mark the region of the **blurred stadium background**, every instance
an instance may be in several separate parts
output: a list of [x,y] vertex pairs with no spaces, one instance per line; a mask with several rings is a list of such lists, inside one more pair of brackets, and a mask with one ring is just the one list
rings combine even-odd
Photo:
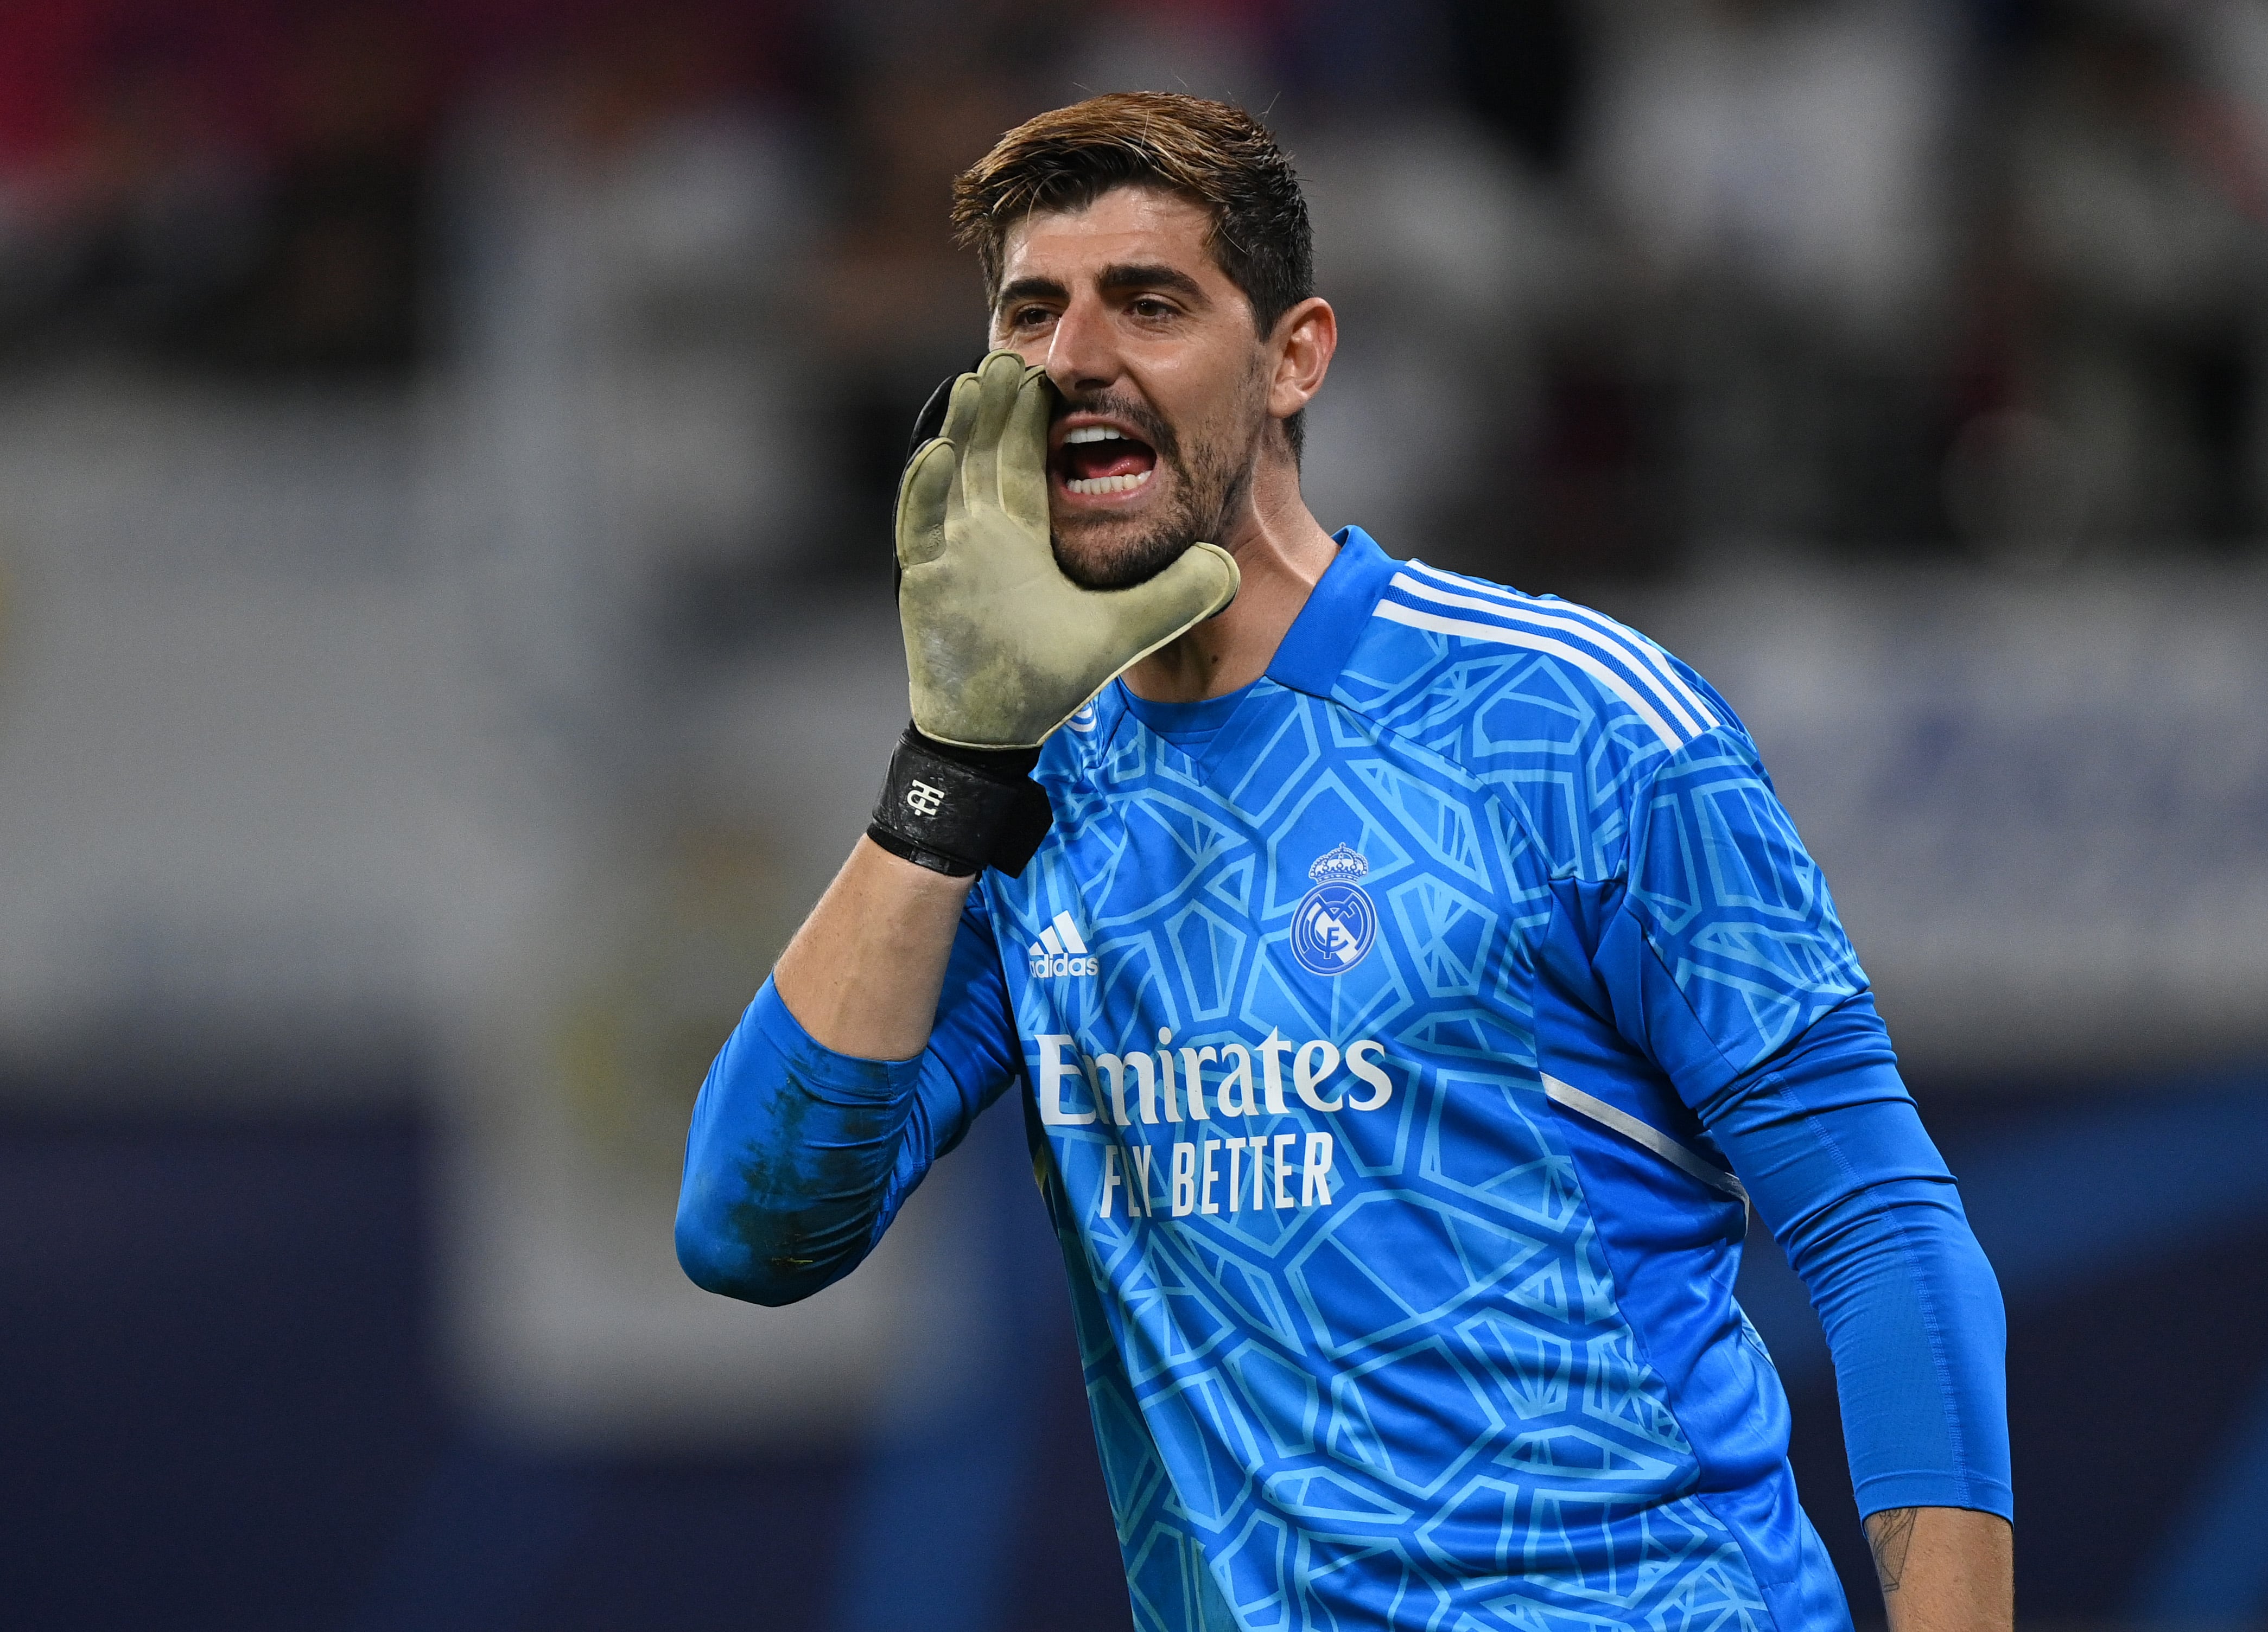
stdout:
[[[698,1295],[674,1271],[668,1228],[685,1115],[709,1056],[858,827],[903,710],[884,520],[912,408],[979,347],[978,288],[942,230],[945,181],[1010,122],[1092,90],[1183,87],[1267,110],[1307,175],[1344,345],[1309,438],[1313,507],[1409,555],[1602,604],[1689,656],[1742,709],[1831,878],[2009,1301],[2022,1620],[2036,1626],[2268,1623],[2268,3],[2238,0],[1195,0],[1182,4],[598,0],[11,0],[0,9],[0,1622],[26,1628],[808,1628],[814,1632],[1077,1632],[1128,1623],[1059,1282],[1012,1114],[991,1115],[866,1270],[803,1308],[762,1312]],[[1823,1349],[1800,1290],[1760,1242],[1744,1292],[1799,1400],[1798,1473],[1866,1621],[1874,1617]]]

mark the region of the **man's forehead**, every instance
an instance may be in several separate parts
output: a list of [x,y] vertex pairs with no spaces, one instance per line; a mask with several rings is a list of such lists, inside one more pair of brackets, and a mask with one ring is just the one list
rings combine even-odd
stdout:
[[1011,228],[1003,241],[1003,283],[1024,277],[1044,276],[1064,283],[1083,282],[1105,267],[1138,263],[1169,265],[1205,283],[1228,283],[1207,249],[1211,221],[1204,207],[1177,195],[1152,187],[1130,185],[1114,187],[1077,210],[1035,211]]

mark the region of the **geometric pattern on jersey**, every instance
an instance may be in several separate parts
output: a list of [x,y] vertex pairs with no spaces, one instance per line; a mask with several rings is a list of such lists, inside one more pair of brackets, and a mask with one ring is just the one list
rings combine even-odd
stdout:
[[[1049,741],[1040,765],[1057,824],[1021,877],[982,879],[1024,1053],[1038,1167],[1071,1276],[1087,1392],[1138,1627],[1145,1629],[1771,1628],[1762,1558],[1822,1571],[1817,1542],[1759,1533],[1741,1494],[1704,1489],[1703,1463],[1611,1268],[1575,1144],[1602,1136],[1550,1099],[1539,1067],[1538,978],[1569,888],[1608,888],[1638,930],[1626,957],[1655,959],[1694,1029],[1734,1070],[1762,1058],[1865,982],[1828,897],[1727,707],[1655,647],[1596,614],[1387,558],[1353,529],[1270,672],[1194,756],[1145,728],[1114,686]],[[1305,967],[1290,943],[1317,861],[1342,848],[1357,855],[1376,928],[1366,951],[1335,975]],[[1640,1155],[1642,1182],[1615,1193],[1615,1208],[1660,1209],[1725,1263],[1736,1261],[1741,1207],[1658,1157]],[[1732,1420],[1785,1418],[1777,1378],[1724,1290],[1704,1312],[1723,1327],[1714,1376]],[[1652,1073],[1600,1071],[1575,1085],[1712,1154],[1705,1133]],[[1033,951],[1048,930],[1089,950],[1089,974]]]

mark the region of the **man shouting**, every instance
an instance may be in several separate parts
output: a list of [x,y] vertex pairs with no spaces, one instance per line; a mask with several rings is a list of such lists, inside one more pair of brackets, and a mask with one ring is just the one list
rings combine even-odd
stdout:
[[1071,1278],[1092,1411],[1138,1626],[1151,1632],[1317,1628],[1848,1628],[1851,1615],[1790,1474],[1786,1396],[1731,1291],[1751,1205],[1807,1281],[1833,1347],[1854,1481],[1898,1632],[2009,1626],[2011,1516],[1998,1290],[1898,1074],[1863,970],[1739,719],[1706,682],[1639,635],[1584,608],[1395,559],[1357,527],[1327,534],[1301,502],[1301,410],[1325,383],[1336,320],[1312,287],[1308,220],[1294,173],[1265,130],[1238,110],[1179,95],[1098,97],[1015,129],[957,182],[954,221],[983,261],[994,351],[937,400],[901,485],[895,540],[913,713],[868,829],[720,1054],[695,1110],[677,1233],[681,1261],[702,1286],[770,1305],[806,1298],[857,1266],[926,1172],[996,1098],[1016,1094]]

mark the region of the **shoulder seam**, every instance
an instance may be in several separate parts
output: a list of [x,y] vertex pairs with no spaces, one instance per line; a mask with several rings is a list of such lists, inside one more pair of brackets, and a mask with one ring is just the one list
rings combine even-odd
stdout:
[[1682,673],[1668,652],[1649,636],[1592,607],[1551,597],[1537,597],[1487,581],[1449,573],[1414,560],[1405,564],[1432,580],[1462,587],[1541,621],[1566,621],[1612,651],[1634,656],[1643,666],[1638,672],[1652,685],[1666,687],[1670,696],[1705,728],[1722,724],[1710,706]]
[[1530,651],[1570,665],[1608,690],[1639,717],[1665,748],[1674,751],[1724,723],[1653,643],[1598,614],[1565,602],[1549,606],[1509,591],[1413,562],[1403,563],[1425,577],[1397,569],[1372,616],[1454,637]]

